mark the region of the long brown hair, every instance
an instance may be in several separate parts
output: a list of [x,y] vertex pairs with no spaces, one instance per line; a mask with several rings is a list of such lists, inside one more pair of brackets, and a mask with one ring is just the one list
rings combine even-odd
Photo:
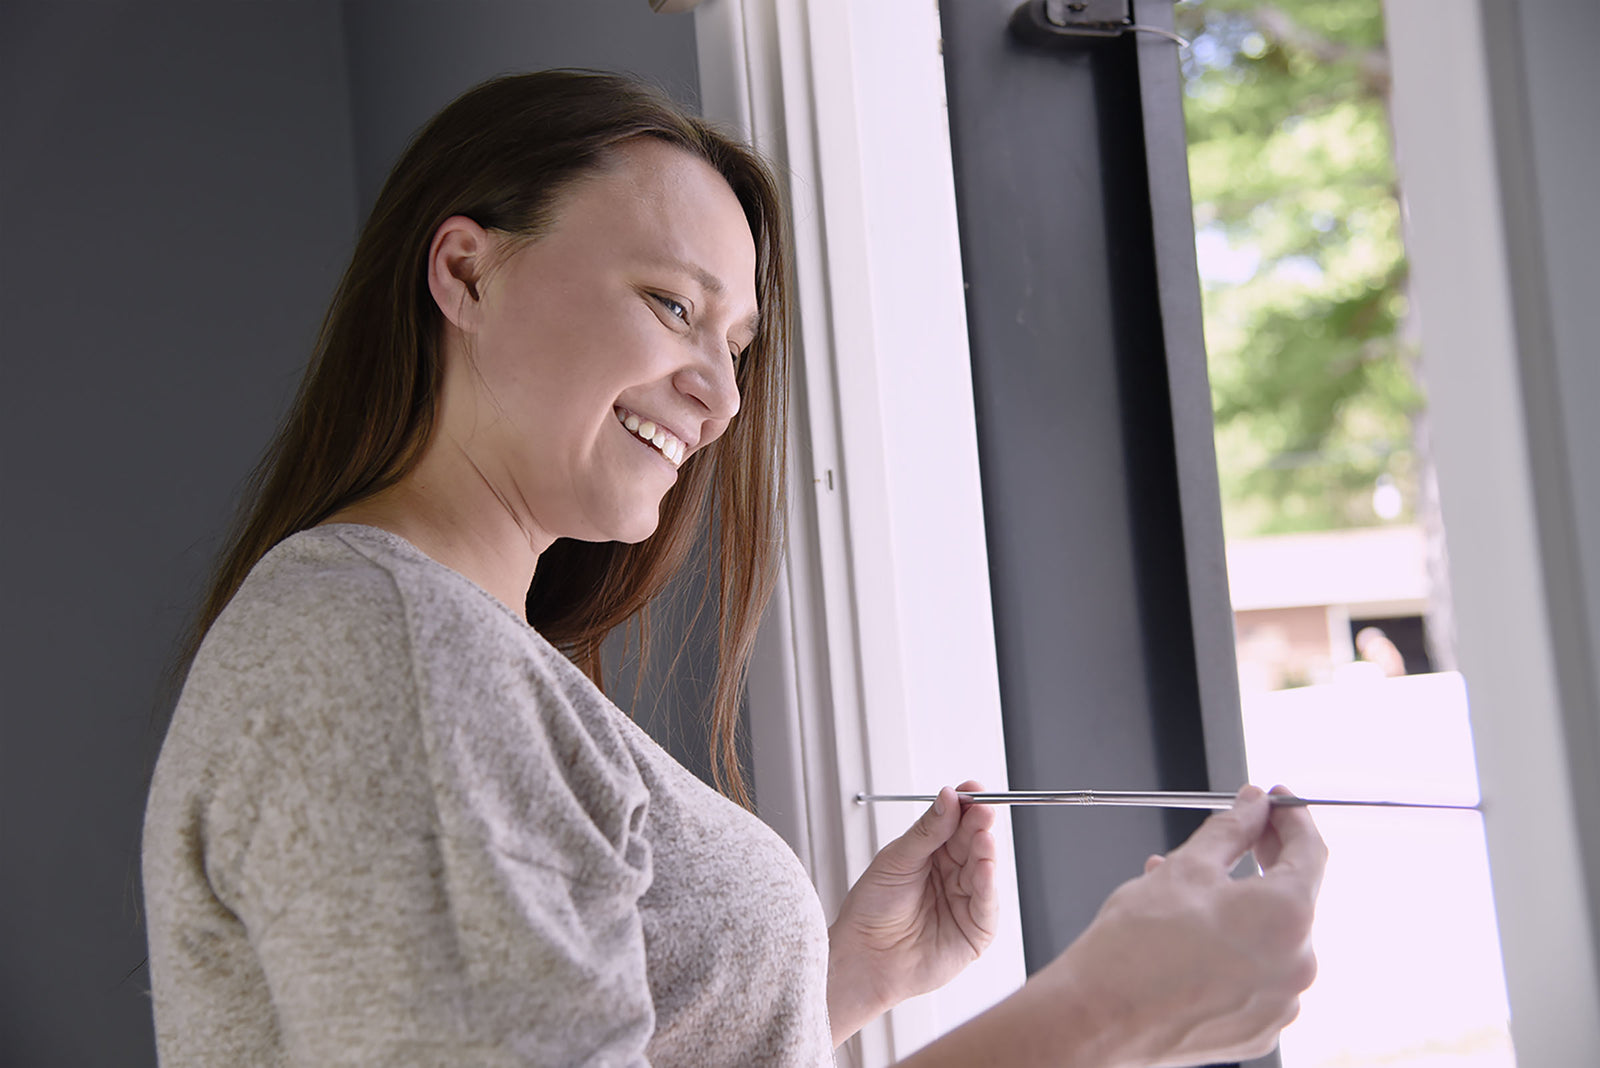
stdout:
[[718,610],[718,678],[711,712],[712,768],[719,789],[748,807],[737,736],[746,667],[762,613],[774,587],[783,550],[790,285],[786,217],[777,184],[766,165],[752,150],[683,112],[662,94],[618,75],[582,71],[551,71],[497,78],[467,91],[416,134],[379,194],[326,316],[305,378],[278,434],[251,478],[238,520],[213,576],[186,650],[186,662],[256,563],[278,542],[397,482],[417,464],[432,431],[443,371],[439,354],[442,317],[427,288],[426,261],[432,236],[445,220],[458,214],[519,240],[535,240],[552,223],[561,192],[607,163],[613,149],[632,138],[654,137],[696,155],[724,176],[743,208],[756,245],[759,331],[739,363],[740,414],[719,440],[689,458],[662,504],[658,530],[642,544],[557,542],[542,554],[527,601],[528,621],[603,688],[601,644],[613,627],[637,619],[648,657],[650,603],[683,566],[699,536],[708,536],[716,551],[703,600]]

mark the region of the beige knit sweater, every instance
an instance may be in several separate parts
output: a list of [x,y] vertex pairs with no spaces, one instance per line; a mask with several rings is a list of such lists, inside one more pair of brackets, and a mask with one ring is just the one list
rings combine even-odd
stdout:
[[334,524],[293,535],[265,556],[209,633],[191,670],[159,761],[147,809],[143,858],[156,1029],[163,1066],[683,1066],[831,1065],[825,1001],[827,932],[818,900],[795,856],[773,832],[686,772],[531,628],[483,590],[392,534],[370,527]]

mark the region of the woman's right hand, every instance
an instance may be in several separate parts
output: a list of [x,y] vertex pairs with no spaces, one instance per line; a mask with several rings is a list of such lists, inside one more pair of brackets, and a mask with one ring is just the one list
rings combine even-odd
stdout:
[[[1117,888],[1082,935],[1011,997],[905,1060],[907,1068],[964,1065],[1066,1065],[1075,1068],[1165,1068],[1239,1060],[1271,1051],[1280,1032],[1298,1013],[1298,996],[1316,975],[1309,930],[1328,852],[1305,808],[1272,807],[1260,788],[1245,787],[1230,810],[1213,815],[1179,849],[1147,861],[1144,874]],[[1253,851],[1263,871],[1259,878],[1232,879],[1230,874],[1243,854]]]
[[[1110,1028],[1102,1032],[1109,1063],[1148,1066],[1195,1065],[1258,1056],[1273,1049],[1280,1031],[1298,1015],[1298,995],[1313,981],[1317,967],[1309,939],[1313,913],[1328,851],[1304,807],[1273,808],[1259,788],[1245,787],[1231,810],[1212,815],[1183,845],[1164,858],[1150,857],[1143,875],[1122,885],[1110,896],[1090,927],[1034,980],[1057,986]],[[1241,856],[1252,850],[1263,871],[1260,878],[1230,878]]]

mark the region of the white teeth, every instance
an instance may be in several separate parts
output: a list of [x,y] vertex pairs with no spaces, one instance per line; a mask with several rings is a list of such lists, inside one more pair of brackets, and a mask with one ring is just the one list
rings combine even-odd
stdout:
[[685,444],[663,428],[630,412],[626,412],[619,407],[615,410],[619,420],[625,428],[653,446],[666,458],[676,466],[682,463],[687,451]]

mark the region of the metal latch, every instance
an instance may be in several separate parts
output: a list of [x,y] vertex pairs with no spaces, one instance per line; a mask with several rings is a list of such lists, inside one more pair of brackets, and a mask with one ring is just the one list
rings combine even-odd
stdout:
[[1186,48],[1190,43],[1175,33],[1162,28],[1137,24],[1133,21],[1130,0],[1028,0],[1014,11],[1010,21],[1010,30],[1018,38],[1036,43],[1053,42],[1074,38],[1115,38],[1124,34],[1141,32],[1156,35],[1172,41]]
[[1045,18],[1052,27],[1075,35],[1096,36],[1119,36],[1132,21],[1130,5],[1126,0],[1044,0],[1043,6]]

